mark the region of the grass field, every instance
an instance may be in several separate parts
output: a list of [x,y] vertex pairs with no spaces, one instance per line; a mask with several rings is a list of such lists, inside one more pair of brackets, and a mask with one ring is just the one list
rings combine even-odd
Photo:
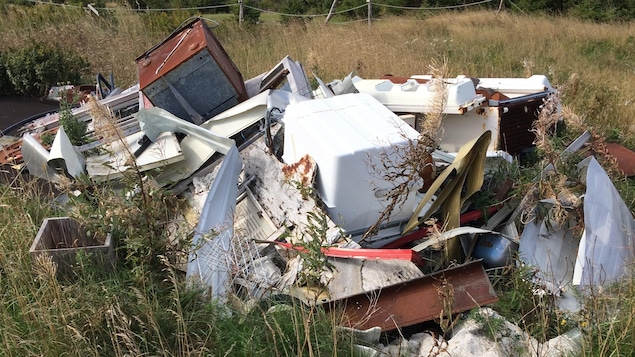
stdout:
[[[221,24],[214,31],[246,79],[268,70],[286,54],[303,64],[309,75],[316,75],[327,81],[340,78],[355,70],[360,77],[370,78],[389,73],[397,75],[426,74],[431,64],[446,58],[451,76],[462,74],[474,77],[513,77],[544,73],[556,87],[564,85],[572,75],[576,75],[576,91],[570,91],[561,99],[599,132],[616,135],[633,148],[635,105],[635,81],[631,80],[635,72],[635,40],[632,23],[610,24],[589,23],[567,18],[536,17],[483,11],[440,14],[423,19],[414,17],[382,18],[369,27],[366,22],[326,24],[321,19],[285,26],[274,21],[275,15],[263,14],[263,24],[238,26],[233,15],[213,15]],[[113,72],[119,86],[129,86],[137,81],[135,59],[167,35],[180,23],[193,14],[180,12],[153,14],[139,14],[120,8],[97,18],[84,9],[38,6],[7,11],[0,21],[0,30],[3,35],[0,51],[5,51],[31,41],[39,41],[77,52],[91,62],[90,74]]]

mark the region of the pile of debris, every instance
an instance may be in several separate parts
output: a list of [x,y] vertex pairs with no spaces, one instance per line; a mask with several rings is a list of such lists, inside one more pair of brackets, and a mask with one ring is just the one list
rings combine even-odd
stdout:
[[[572,286],[606,284],[620,279],[633,261],[634,219],[600,165],[591,155],[579,167],[587,187],[584,197],[540,201],[523,228],[516,225],[523,207],[507,199],[513,182],[493,179],[497,167],[532,148],[534,136],[531,132],[538,113],[556,92],[544,75],[523,78],[441,78],[430,75],[363,79],[353,74],[327,84],[316,77],[317,87],[312,88],[302,65],[287,56],[266,73],[246,81],[203,19],[196,18],[136,59],[140,83],[125,90],[101,90],[71,114],[87,124],[92,143],[74,147],[59,122],[59,113],[46,115],[21,127],[21,138],[3,148],[3,162],[24,163],[32,175],[54,182],[60,175],[74,179],[86,175],[96,183],[117,179],[128,170],[138,170],[175,193],[186,196],[197,218],[193,241],[184,269],[192,284],[205,284],[214,298],[225,302],[231,293],[257,300],[277,294],[289,294],[308,303],[342,307],[351,328],[390,331],[433,320],[450,325],[452,315],[498,301],[485,269],[506,266],[518,249],[524,262],[535,265],[544,284],[555,294],[570,292]],[[562,208],[583,209],[584,228],[577,236],[570,228],[583,222],[559,219],[554,215]],[[485,181],[496,204],[477,208],[471,198],[482,190]],[[431,132],[424,133],[426,116],[435,114],[441,119]],[[50,149],[44,147],[39,139],[45,131],[56,134]],[[578,151],[589,138],[586,133],[567,150]],[[108,124],[117,129],[106,135]]]

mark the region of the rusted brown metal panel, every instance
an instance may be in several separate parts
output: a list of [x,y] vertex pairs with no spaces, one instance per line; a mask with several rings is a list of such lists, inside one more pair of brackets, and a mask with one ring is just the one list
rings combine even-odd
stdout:
[[209,118],[248,98],[242,75],[238,69],[205,22],[197,18],[184,26],[160,43],[136,59],[140,89],[155,106],[161,107],[184,119],[188,119],[187,111],[173,94],[171,84],[195,111],[205,119]]
[[[481,261],[472,262],[403,283],[397,284],[378,290],[354,296],[337,302],[337,308],[342,308],[350,326],[355,328],[364,329],[379,326],[385,331],[393,330],[432,320],[439,317],[441,313],[447,313],[443,306],[451,306],[451,312],[456,313],[496,302],[498,298],[482,266]],[[450,296],[445,299],[441,296]]]
[[504,150],[512,155],[517,155],[524,149],[532,147],[535,136],[531,131],[533,122],[537,119],[544,97],[536,96],[528,100],[518,100],[509,104],[502,104],[499,109],[500,123],[500,129],[498,148]]
[[616,161],[618,167],[627,177],[631,177],[635,176],[635,152],[634,152],[618,143],[607,143],[606,148],[609,155],[614,157]]

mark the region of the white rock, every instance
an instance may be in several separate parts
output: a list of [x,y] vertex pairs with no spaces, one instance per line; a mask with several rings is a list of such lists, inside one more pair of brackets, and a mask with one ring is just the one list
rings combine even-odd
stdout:
[[550,357],[555,357],[571,355],[580,355],[582,351],[582,335],[580,330],[576,328],[571,330],[548,341],[543,346],[544,354],[541,356]]
[[490,357],[519,356],[532,355],[533,347],[538,345],[536,340],[524,332],[517,326],[509,322],[492,310],[488,308],[482,308],[477,313],[481,317],[477,320],[471,317],[466,320],[457,326],[451,339],[449,340],[447,349],[448,353],[454,356],[485,356]]
[[426,357],[431,356],[448,357],[450,356],[446,350],[448,346],[448,341],[442,337],[436,338],[431,335],[426,333],[424,338],[422,339],[417,356]]

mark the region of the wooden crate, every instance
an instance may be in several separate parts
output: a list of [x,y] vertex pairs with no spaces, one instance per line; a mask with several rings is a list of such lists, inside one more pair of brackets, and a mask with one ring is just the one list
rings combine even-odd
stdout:
[[81,251],[87,255],[95,266],[110,269],[114,261],[114,251],[110,234],[107,235],[103,244],[92,237],[88,236],[82,226],[76,221],[69,217],[45,218],[42,224],[29,251],[31,258],[35,262],[38,257],[50,257],[57,266],[57,272],[58,276],[63,276],[72,272],[76,267],[77,254]]

